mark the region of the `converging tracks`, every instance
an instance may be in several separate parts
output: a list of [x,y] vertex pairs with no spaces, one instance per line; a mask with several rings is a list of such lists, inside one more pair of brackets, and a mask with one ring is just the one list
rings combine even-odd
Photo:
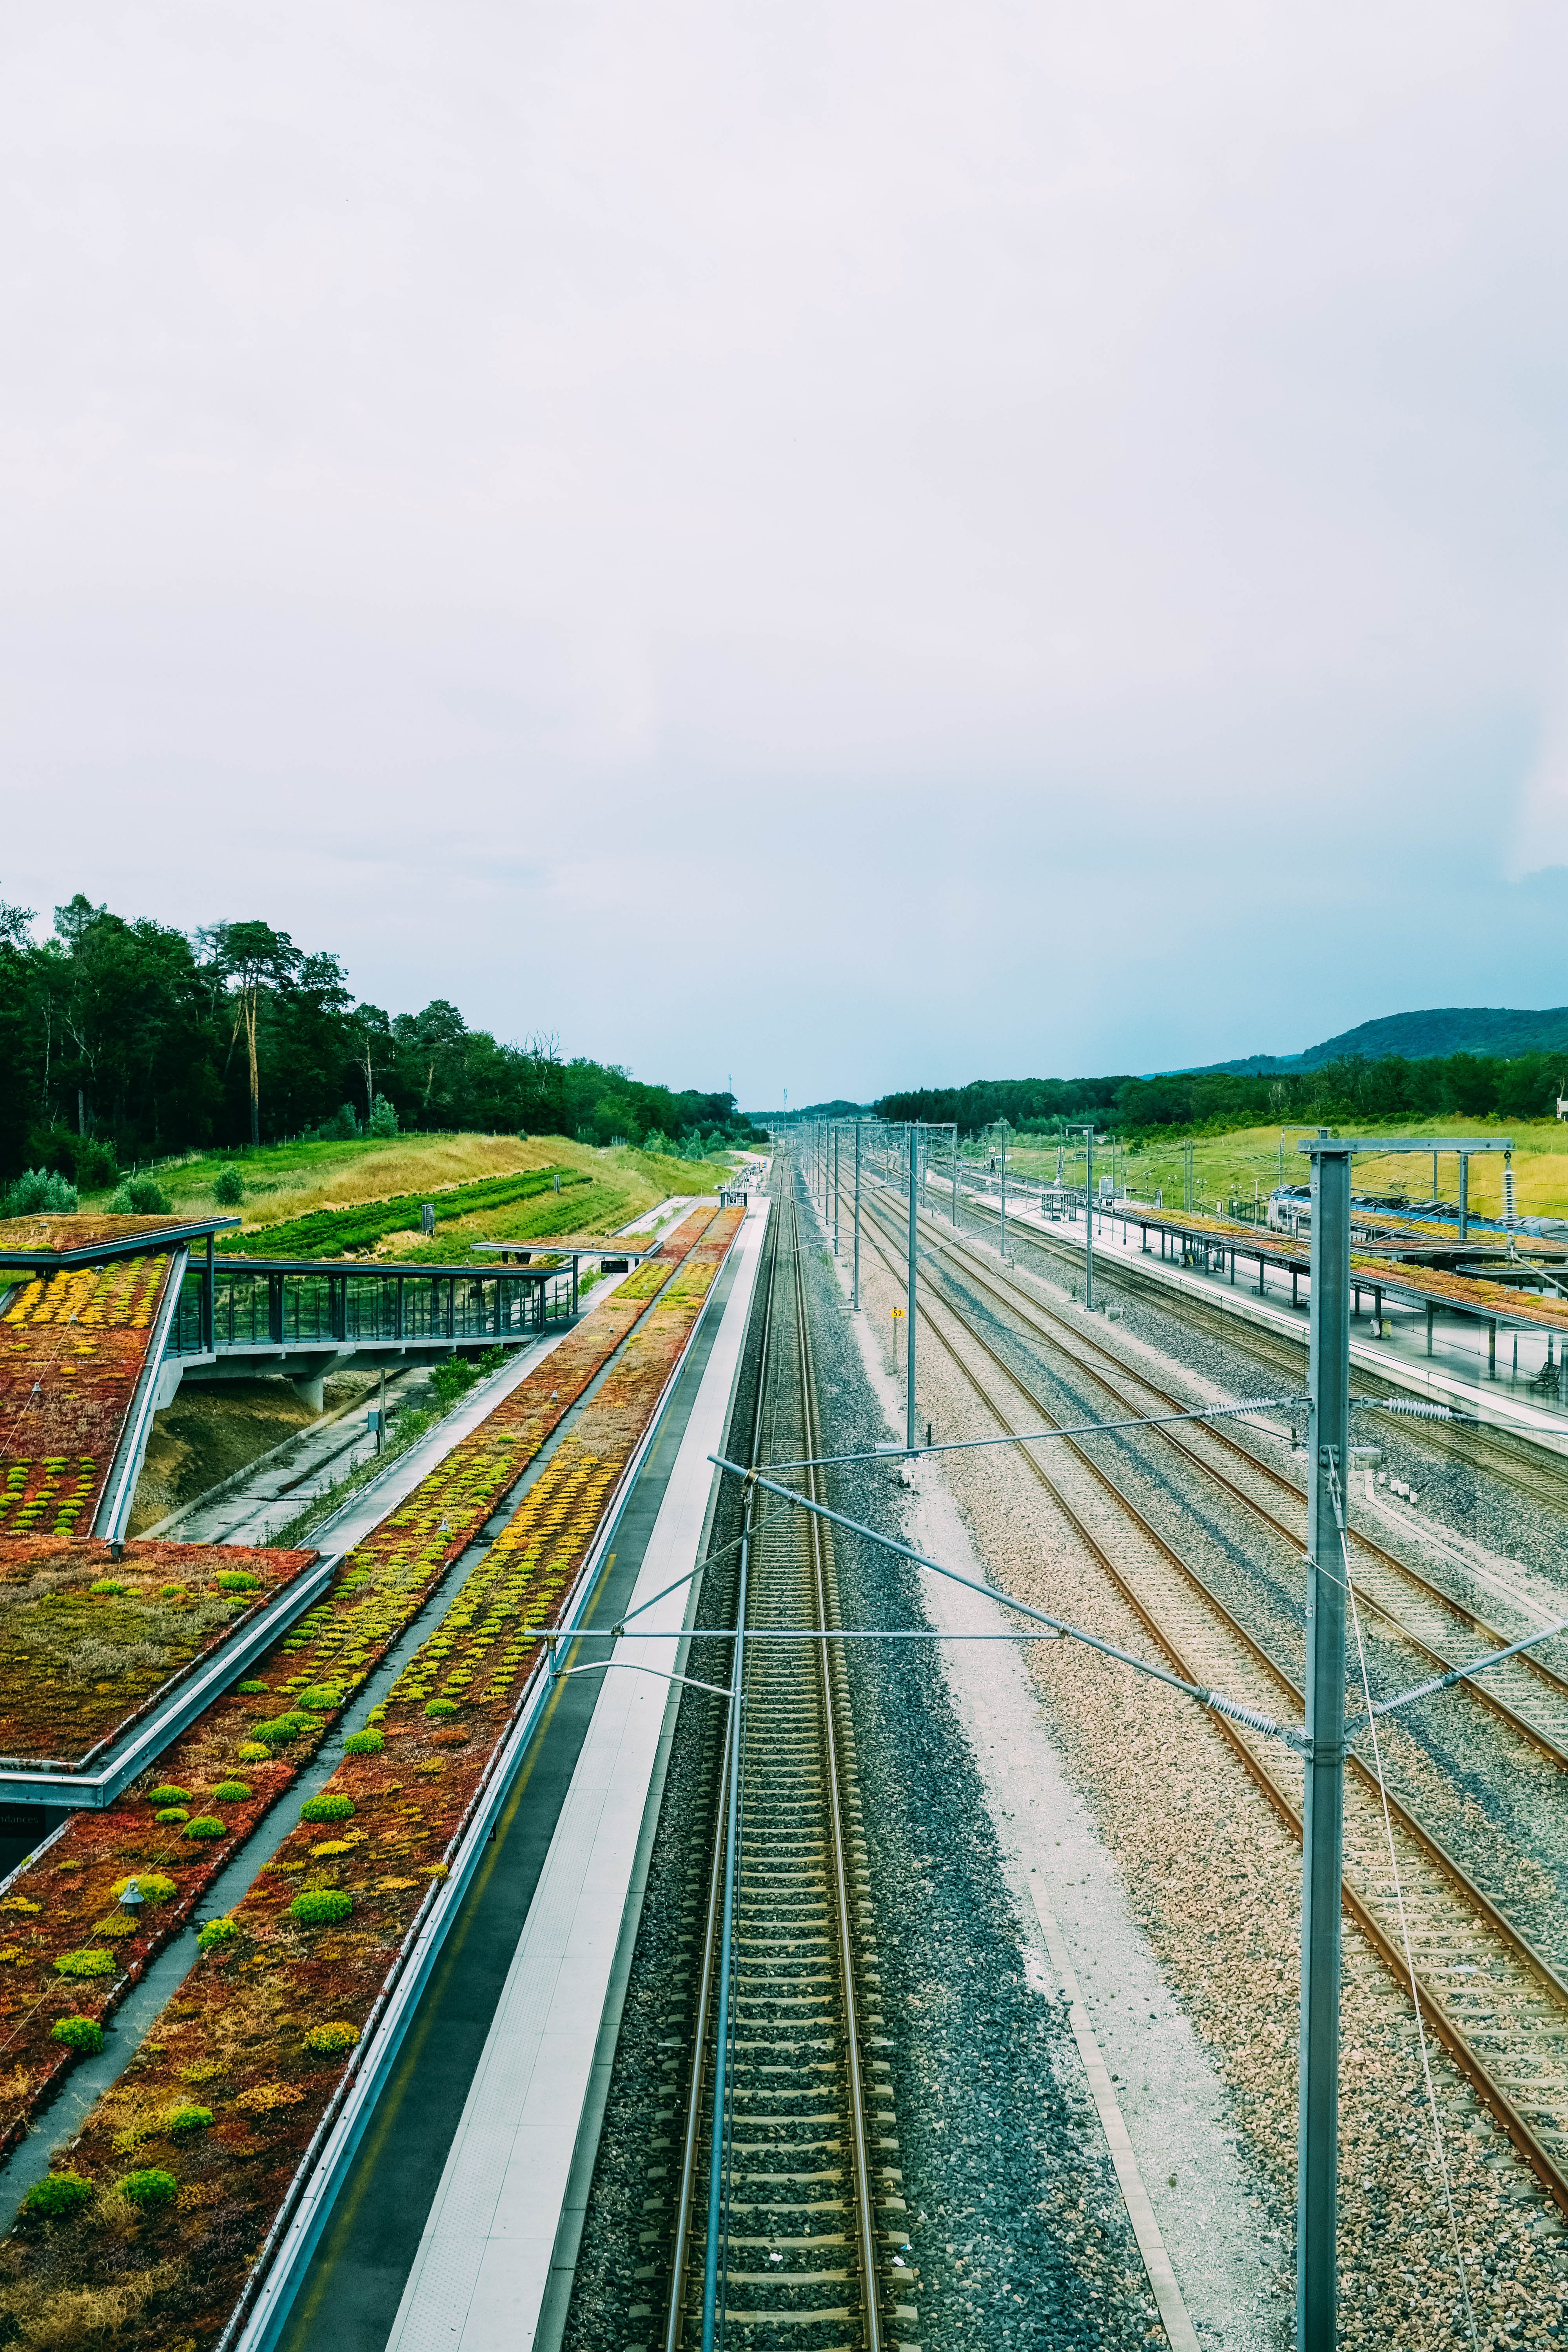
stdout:
[[[1568,1987],[1530,1940],[1408,1810],[1390,1795],[1388,1802],[1404,1918],[1424,2013],[1559,2205],[1568,2212]],[[1061,1439],[1073,1468],[1068,1478],[1052,1475],[1028,1444],[1015,1450],[1070,1529],[1180,1675],[1274,1715],[1301,1707],[1297,1681],[1077,1439]],[[1407,1994],[1410,1985],[1380,1793],[1371,1767],[1352,1753],[1345,1787],[1344,1897],[1348,1912]],[[1033,1388],[976,1329],[975,1319],[931,1279],[925,1250],[918,1272],[921,1328],[935,1340],[994,1423],[1005,1433],[1061,1425]],[[1083,1337],[933,1224],[942,1255],[962,1260],[963,1279],[980,1286],[1037,1338],[1044,1338],[1125,1406],[1127,1400],[1100,1368],[1106,1363],[1176,1411],[1183,1405]],[[1211,1718],[1298,1840],[1302,1833],[1300,1760],[1278,1743],[1215,1714]],[[874,1251],[901,1286],[907,1231],[862,1192],[861,1215]],[[1182,1447],[1194,1467],[1221,1476],[1185,1443]],[[1391,1553],[1380,1555],[1388,1570],[1413,1576]],[[1229,1479],[1230,1489],[1256,1513],[1262,1507]],[[1301,1538],[1273,1521],[1299,1553]]]
[[[733,1853],[728,1764],[721,1777],[702,1933],[702,1959],[693,1985],[679,2183],[662,2337],[666,2352],[733,2343],[732,2329],[761,2352],[891,2352],[915,2312],[896,2299],[911,2286],[888,2064],[852,1722],[840,1643],[744,1637],[787,1628],[832,1629],[840,1620],[830,1531],[820,1518],[784,1507],[771,1516],[752,1508],[739,1580],[741,1710]],[[797,1209],[786,1163],[774,1212],[751,1460],[801,1460],[821,1453]],[[719,2151],[715,2179],[712,2128],[718,2106]]]

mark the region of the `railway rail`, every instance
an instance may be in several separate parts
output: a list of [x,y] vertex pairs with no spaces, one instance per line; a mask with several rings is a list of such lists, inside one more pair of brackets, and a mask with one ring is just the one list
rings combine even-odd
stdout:
[[[830,1530],[811,1514],[749,1515],[736,1582],[734,1654],[741,1705],[719,1777],[697,1971],[690,1990],[680,2170],[663,2317],[665,2352],[743,2341],[810,2344],[816,2352],[889,2352],[916,2314],[899,2299],[912,2289],[890,2090],[849,1699],[840,1645],[818,1640],[745,1642],[748,1630],[835,1627],[840,1618]],[[750,1460],[799,1459],[821,1453],[797,1207],[788,1162],[778,1171]]]
[[[1426,1450],[1483,1475],[1502,1479],[1560,1517],[1563,1511],[1564,1488],[1562,1461],[1519,1434],[1489,1423],[1426,1423],[1405,1431]],[[1212,1340],[1221,1336],[1226,1347],[1268,1368],[1270,1375],[1300,1380],[1305,1364],[1307,1325],[1275,1334],[1256,1322],[1235,1316],[1218,1302],[1162,1287],[1158,1295],[1160,1313]],[[1074,1274],[1082,1274],[1083,1250],[1064,1236],[1008,1217],[1009,1248],[1023,1246]],[[1133,1264],[1111,1255],[1095,1257],[1096,1287],[1148,1298]],[[1408,1392],[1364,1368],[1357,1368],[1357,1393],[1398,1396]],[[978,1227],[998,1226],[998,1213],[971,1194],[964,1197],[964,1211]]]
[[[1568,1983],[1406,1807],[1389,1794],[1388,1804],[1406,1925],[1424,2015],[1560,2207],[1568,2212]],[[1054,1475],[1026,1444],[1016,1455],[1178,1673],[1277,1715],[1283,1696],[1300,1710],[1302,1695],[1294,1678],[1077,1439],[1062,1438],[1071,1477]],[[1407,1996],[1410,1989],[1379,1789],[1371,1768],[1352,1751],[1345,1789],[1345,1908]],[[1005,1433],[1061,1425],[1039,1395],[931,1277],[929,1258],[918,1267],[922,1323],[991,1420]],[[1300,1761],[1247,1728],[1215,1715],[1213,1722],[1293,1834],[1302,1836]],[[862,1193],[862,1233],[901,1290],[908,1229]],[[979,1267],[994,1297],[1021,1320],[1049,1312],[1009,1284],[1023,1307],[1003,1295],[994,1268]],[[1082,1336],[1071,1331],[1073,1361],[1083,1370]]]
[[[1463,1663],[1446,1644],[1456,1632],[1467,1632],[1488,1648],[1503,1648],[1529,1628],[1500,1629],[1472,1606],[1444,1589],[1358,1528],[1350,1528],[1350,1538],[1366,1570],[1353,1584],[1358,1598],[1419,1655],[1446,1673]],[[1188,1402],[1077,1328],[932,1222],[925,1221],[965,1280],[1058,1350],[1103,1393],[1118,1412],[1140,1416],[1150,1408],[1126,1392],[1131,1386],[1168,1412],[1189,1411]],[[1217,1426],[1200,1429],[1194,1424],[1186,1432],[1157,1427],[1155,1437],[1299,1553],[1305,1539],[1306,1490]],[[1487,1709],[1561,1769],[1568,1769],[1568,1679],[1535,1650],[1461,1687],[1473,1703]],[[1300,1508],[1300,1523],[1288,1526],[1247,1484],[1248,1479]],[[1230,1474],[1205,1456],[1204,1446],[1221,1454],[1233,1467]]]

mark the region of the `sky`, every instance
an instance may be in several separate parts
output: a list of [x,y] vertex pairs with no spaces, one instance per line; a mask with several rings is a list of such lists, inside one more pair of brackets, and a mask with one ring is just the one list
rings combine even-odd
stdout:
[[1306,1045],[1367,1018],[1423,1004],[1568,1003],[1568,304],[1567,17],[1548,5],[1030,0],[711,0],[148,5],[54,0],[1,32],[0,894],[47,913],[74,892],[181,927],[257,915],[344,958],[354,992],[397,1013],[449,996],[473,1023],[768,1107],[988,1076],[1144,1070]]

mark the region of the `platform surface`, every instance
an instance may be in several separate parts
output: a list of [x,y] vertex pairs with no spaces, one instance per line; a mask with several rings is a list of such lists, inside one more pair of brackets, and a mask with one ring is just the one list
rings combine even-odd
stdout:
[[[608,1671],[389,2339],[389,2352],[521,2352],[534,2344],[669,1694],[679,1640],[620,1644],[647,1671]],[[736,1276],[627,1612],[695,1567],[714,1475],[708,1455],[721,1449],[762,1253],[768,1204],[753,1201],[736,1240]],[[679,1623],[686,1596],[676,1592],[648,1622]]]

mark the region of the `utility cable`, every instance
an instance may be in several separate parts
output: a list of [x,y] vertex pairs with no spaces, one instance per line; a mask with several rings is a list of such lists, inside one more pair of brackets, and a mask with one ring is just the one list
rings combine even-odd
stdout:
[[[1240,1402],[1113,1422],[1102,1422],[913,1447],[914,1457],[977,1448],[1122,1432],[1173,1423],[1201,1422],[1248,1414],[1265,1409],[1283,1410],[1307,1406],[1311,1400],[1303,1394],[1286,1397],[1251,1399]],[[879,1459],[909,1458],[911,1449],[891,1444],[859,1452],[768,1465],[775,1470],[792,1470],[833,1466]]]

